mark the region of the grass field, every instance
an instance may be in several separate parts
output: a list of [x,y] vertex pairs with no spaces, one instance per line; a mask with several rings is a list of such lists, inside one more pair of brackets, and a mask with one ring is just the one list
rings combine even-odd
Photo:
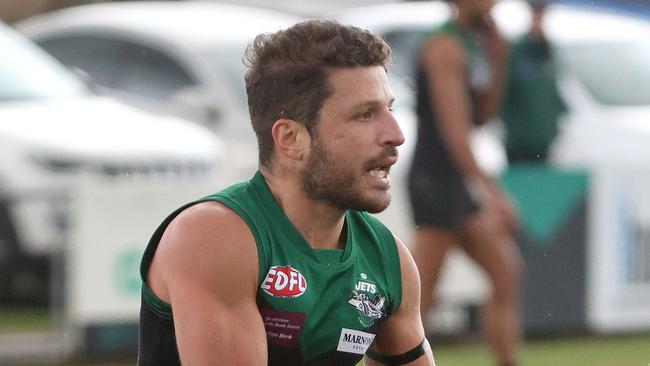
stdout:
[[30,332],[47,330],[51,325],[50,312],[48,309],[38,308],[26,309],[23,308],[19,309],[0,309],[0,334],[4,333],[19,332]]
[[[524,344],[521,355],[521,366],[650,366],[650,334],[622,336],[566,338],[551,340],[530,340]],[[481,344],[443,346],[439,346],[432,345],[438,366],[494,366],[489,351]]]

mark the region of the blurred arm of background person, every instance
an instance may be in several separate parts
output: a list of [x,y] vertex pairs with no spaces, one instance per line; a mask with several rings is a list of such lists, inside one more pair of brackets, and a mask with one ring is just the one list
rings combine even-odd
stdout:
[[531,27],[528,33],[515,42],[511,49],[510,59],[509,76],[504,103],[502,119],[506,136],[505,143],[506,151],[509,163],[542,163],[546,162],[550,148],[557,135],[559,121],[568,109],[560,93],[556,79],[556,69],[552,49],[545,36],[542,25],[547,0],[530,0],[532,11],[532,18]]
[[[402,301],[398,311],[385,322],[375,339],[371,349],[380,354],[386,356],[403,354],[413,349],[422,341],[425,354],[403,365],[422,366],[436,366],[431,348],[425,336],[420,313],[420,279],[417,268],[413,259],[407,248],[401,240],[395,237],[399,252],[402,277]],[[385,365],[365,356],[364,361],[365,366],[374,366]]]
[[480,40],[484,48],[489,63],[490,83],[487,87],[478,91],[476,97],[476,103],[474,103],[474,123],[478,125],[484,125],[500,115],[508,72],[508,59],[509,49],[506,42],[499,33],[491,17],[485,17],[482,35]]
[[467,70],[469,60],[458,40],[450,35],[442,35],[431,39],[423,46],[422,63],[427,73],[431,92],[431,103],[438,115],[437,121],[439,129],[451,159],[465,179],[466,183],[480,196],[483,204],[501,215],[507,226],[514,229],[518,227],[518,215],[509,197],[479,166],[469,145],[472,125],[472,111],[484,118],[495,115],[501,102],[505,72],[507,48],[498,35],[493,34],[491,29],[484,39],[489,39],[491,57],[496,58],[501,57],[495,66],[490,66],[491,72],[498,80],[490,84],[477,97],[477,104],[488,103],[483,107],[474,106],[466,89]]

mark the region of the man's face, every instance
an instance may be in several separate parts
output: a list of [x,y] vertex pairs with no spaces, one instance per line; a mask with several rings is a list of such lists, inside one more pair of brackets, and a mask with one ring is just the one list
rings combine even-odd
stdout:
[[486,25],[484,23],[489,15],[490,11],[494,4],[494,0],[462,0],[467,1],[467,5],[471,12],[472,21],[476,27],[482,28]]
[[325,102],[320,112],[320,120],[312,134],[310,152],[307,163],[301,172],[303,186],[308,196],[313,199],[327,202],[338,208],[360,210],[375,213],[383,211],[390,204],[390,168],[397,160],[397,147],[404,142],[404,137],[390,110],[393,99],[384,68],[377,66],[368,67],[346,68],[336,69],[329,74],[328,81],[334,92]]

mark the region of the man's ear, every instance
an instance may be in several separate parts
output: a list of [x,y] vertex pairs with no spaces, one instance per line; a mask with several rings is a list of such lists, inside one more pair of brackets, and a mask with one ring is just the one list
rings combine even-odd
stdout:
[[275,144],[275,148],[276,154],[286,157],[293,160],[303,160],[307,155],[306,153],[309,149],[310,138],[306,127],[300,123],[290,119],[279,119],[274,124],[272,128],[272,134]]

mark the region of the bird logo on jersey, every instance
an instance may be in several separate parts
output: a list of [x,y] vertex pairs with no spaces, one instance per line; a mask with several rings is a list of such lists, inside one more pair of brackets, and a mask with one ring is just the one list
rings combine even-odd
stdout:
[[366,273],[361,273],[361,279],[358,279],[354,289],[350,295],[347,302],[359,312],[359,321],[363,326],[368,327],[377,320],[386,316],[384,309],[386,302],[386,298],[379,293],[376,284],[368,280]]
[[354,307],[366,317],[371,318],[380,319],[385,315],[382,310],[383,306],[384,306],[385,298],[378,294],[375,295],[372,300],[368,299],[367,295],[363,293],[358,293],[355,291],[353,291],[351,297],[347,302]]

